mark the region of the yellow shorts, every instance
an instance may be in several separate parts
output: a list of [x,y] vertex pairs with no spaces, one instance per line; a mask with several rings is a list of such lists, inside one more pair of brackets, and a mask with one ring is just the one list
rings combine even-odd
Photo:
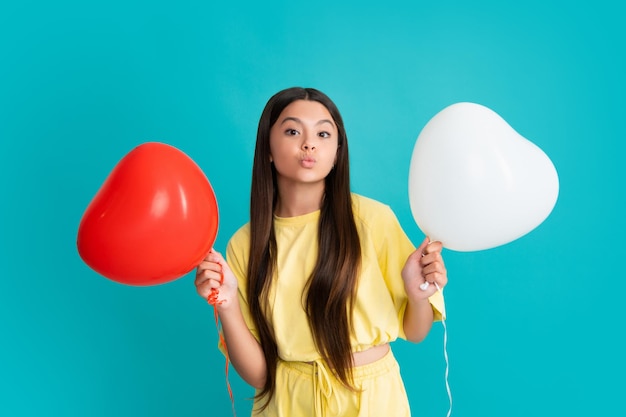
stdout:
[[256,403],[252,416],[275,417],[306,417],[321,416],[364,417],[368,416],[377,417],[385,416],[404,417],[410,416],[410,410],[407,396],[396,359],[390,350],[383,358],[370,364],[359,366],[353,369],[354,386],[361,391],[352,391],[343,386],[328,370],[324,362],[315,362],[311,363],[279,361],[277,369],[276,392],[267,408],[261,413],[256,413]]

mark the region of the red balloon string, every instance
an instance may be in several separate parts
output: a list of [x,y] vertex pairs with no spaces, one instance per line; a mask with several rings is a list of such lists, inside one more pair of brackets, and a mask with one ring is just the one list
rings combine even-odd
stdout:
[[[219,317],[217,309],[217,305],[224,303],[218,300],[219,296],[219,291],[217,288],[213,288],[206,301],[214,307],[214,314],[216,327],[218,332],[221,344],[224,348],[226,360],[225,367],[225,373],[226,383],[231,402],[232,408],[233,416],[236,416],[234,398],[231,386],[229,380],[229,357],[227,348],[225,340],[223,334],[219,328]],[[221,280],[223,283],[223,275]]]

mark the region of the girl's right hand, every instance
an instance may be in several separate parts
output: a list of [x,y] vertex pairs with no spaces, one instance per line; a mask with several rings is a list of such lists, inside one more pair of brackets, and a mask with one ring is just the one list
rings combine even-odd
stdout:
[[216,306],[220,311],[238,303],[238,286],[237,281],[232,271],[221,254],[212,248],[205,259],[198,265],[196,273],[195,284],[197,293],[206,301],[213,292],[217,290],[217,298]]

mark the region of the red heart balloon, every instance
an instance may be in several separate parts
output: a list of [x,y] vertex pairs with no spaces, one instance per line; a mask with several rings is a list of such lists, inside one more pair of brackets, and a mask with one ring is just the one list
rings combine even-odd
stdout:
[[213,246],[218,230],[218,208],[214,192],[208,180],[197,164],[181,151],[163,143],[150,142],[139,145],[126,155],[113,169],[87,208],[80,222],[77,239],[78,252],[85,263],[98,273],[112,280],[129,285],[155,285],[171,281],[185,275],[198,265]]

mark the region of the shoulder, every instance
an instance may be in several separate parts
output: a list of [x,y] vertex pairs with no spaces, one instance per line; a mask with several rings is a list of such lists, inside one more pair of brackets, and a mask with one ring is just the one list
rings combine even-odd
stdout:
[[355,218],[366,223],[369,223],[381,221],[387,221],[388,218],[395,219],[395,215],[390,207],[386,204],[368,197],[353,193],[352,196],[352,201]]
[[226,259],[229,265],[239,280],[241,286],[246,273],[249,254],[250,227],[248,222],[236,231],[228,241],[226,252]]
[[227,247],[227,252],[230,257],[236,256],[237,257],[246,257],[249,250],[250,234],[250,224],[246,223],[237,230],[231,237],[228,242]]
[[230,240],[233,241],[245,240],[249,239],[250,235],[250,223],[247,223],[243,225],[231,236]]
[[390,206],[376,200],[353,193],[353,206],[355,221],[361,234],[361,238],[372,242],[377,252],[386,253],[390,250],[394,252],[404,261],[408,255],[414,250],[414,246],[408,237],[394,212]]
[[353,204],[353,209],[355,221],[363,230],[369,230],[373,237],[380,238],[394,232],[394,230],[401,229],[397,217],[390,206],[379,201],[357,194],[353,194],[352,198]]
[[248,248],[250,239],[250,225],[251,224],[247,223],[242,226],[233,234],[229,240],[228,247],[232,249]]

